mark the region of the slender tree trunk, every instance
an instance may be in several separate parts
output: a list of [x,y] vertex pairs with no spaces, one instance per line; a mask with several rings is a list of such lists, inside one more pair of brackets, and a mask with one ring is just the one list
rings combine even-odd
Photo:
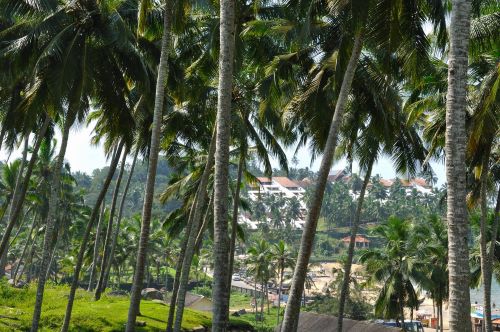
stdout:
[[[242,176],[245,160],[244,154],[242,150],[239,161],[235,193],[233,200],[233,206],[231,228],[232,226],[230,242],[229,259],[228,284],[228,292],[230,295],[231,289],[232,277],[233,271],[235,250],[237,233],[238,219],[238,213],[240,201],[240,189],[242,180]],[[229,296],[227,305],[229,309],[229,307]]]
[[480,180],[480,208],[481,212],[480,225],[480,253],[481,273],[484,290],[483,294],[484,318],[485,332],[492,332],[493,328],[491,316],[491,294],[492,272],[492,264],[490,258],[490,256],[487,251],[487,240],[488,234],[487,225],[488,221],[487,190],[487,184],[489,169],[489,153],[485,153],[483,156],[482,166]]
[[467,103],[467,84],[468,52],[470,29],[471,2],[466,0],[453,0],[450,26],[450,46],[448,56],[448,88],[446,102],[446,131],[445,144],[447,187],[448,254],[449,258],[449,322],[451,331],[460,332],[471,332],[469,280],[468,219],[466,204],[466,169],[465,160],[466,136],[465,119]]
[[493,262],[495,258],[495,253],[496,241],[498,233],[499,224],[500,218],[500,187],[497,193],[497,195],[496,204],[494,212],[492,234],[489,251],[490,258],[490,262]]
[[208,204],[208,208],[205,212],[205,214],[203,220],[202,226],[201,226],[196,239],[195,246],[196,250],[200,250],[202,244],[204,233],[209,222],[210,217],[213,213],[213,208],[214,204],[213,199],[213,191]]
[[23,268],[23,270],[19,278],[20,279],[22,278],[22,274],[26,271],[27,284],[28,283],[32,282],[31,281],[33,266],[33,259],[36,247],[36,243],[38,234],[36,231],[31,245],[30,251],[27,262],[26,263],[26,268]]
[[440,324],[439,322],[440,327],[440,331],[442,332],[444,331],[444,327],[443,310],[443,304],[441,301],[439,308],[439,314]]
[[61,328],[61,332],[67,332],[69,328],[69,324],[71,317],[72,309],[74,302],[76,291],[78,287],[79,278],[83,263],[84,256],[88,240],[97,215],[98,215],[100,206],[108,189],[120,158],[120,151],[122,150],[124,143],[123,139],[119,144],[117,152],[111,161],[107,176],[100,191],[85,229],[80,247],[78,253],[77,259],[74,270],[74,274],[67,305],[63,324]]
[[[184,236],[182,240],[179,255],[176,264],[176,266],[172,292],[167,323],[166,332],[172,332],[173,328],[177,298],[181,275],[182,270],[182,266],[187,246],[188,239],[192,230],[192,224],[194,213],[194,209],[191,209],[189,214]],[[197,199],[197,194],[195,194],[193,205],[194,205]]]
[[128,148],[123,153],[120,170],[116,181],[113,193],[108,223],[104,245],[104,251],[99,279],[96,287],[95,294],[95,300],[99,300],[102,294],[105,290],[104,284],[104,280],[107,266],[108,266],[108,262],[111,258],[111,245],[113,234],[113,223],[119,191],[124,171],[125,166],[126,158],[128,154]]
[[[13,281],[14,281],[14,285],[16,285],[17,275],[19,271],[21,263],[26,252],[28,245],[32,242],[31,238],[36,225],[36,213],[33,218],[33,222],[30,228],[30,230],[21,254],[19,262],[12,277]],[[27,265],[25,264],[24,263],[23,271],[25,270]]]
[[197,192],[192,223],[192,230],[189,235],[183,262],[177,297],[176,311],[174,328],[174,332],[180,332],[185,302],[185,298],[187,290],[187,286],[189,279],[190,268],[195,251],[195,243],[198,232],[201,227],[202,217],[208,196],[207,189],[210,175],[214,164],[215,146],[215,131],[210,144],[205,167],[197,190]]
[[151,213],[154,195],[154,189],[158,159],[160,147],[160,137],[161,123],[164,106],[165,94],[165,85],[168,75],[168,59],[170,47],[170,41],[171,9],[172,5],[171,0],[165,0],[164,21],[160,60],[158,67],[158,75],[156,84],[154,114],[152,127],[151,144],[149,157],[147,181],[145,187],[144,202],[142,214],[142,220],[140,240],[138,248],[136,266],[131,294],[131,298],[126,329],[127,332],[135,331],[135,323],[139,310],[144,273],[150,229]]
[[50,270],[53,264],[57,248],[58,240],[59,240],[58,236],[58,232],[56,228],[54,231],[53,238],[53,242],[51,245],[49,260],[49,262],[47,266],[46,275],[45,279],[48,280],[50,279],[50,274],[51,270]]
[[[26,163],[29,144],[29,134],[27,134],[24,139],[24,144],[21,162],[19,168],[14,189],[10,203],[10,209],[9,213],[11,214],[13,209],[15,206],[18,199],[22,178],[22,177]],[[5,274],[5,267],[7,263],[7,255],[9,248],[9,240],[10,234],[7,234],[7,230],[3,237],[7,236],[6,242],[4,250],[0,248],[0,277],[3,277]],[[8,206],[5,206],[5,210],[3,212],[4,215]],[[7,224],[8,226],[10,223],[10,216]],[[4,241],[2,237],[2,245]],[[3,220],[3,215],[1,216]]]
[[119,235],[121,222],[125,203],[132,176],[133,176],[134,171],[139,151],[139,149],[137,149],[134,156],[127,181],[125,186],[120,204],[117,220],[116,230],[115,230],[111,247],[110,256],[108,261],[106,267],[103,284],[103,288],[106,288],[109,280],[109,276],[114,256],[117,239]]
[[228,257],[228,234],[227,201],[228,195],[229,153],[231,122],[231,109],[233,74],[234,51],[235,45],[235,0],[220,0],[220,43],[219,66],[218,101],[217,116],[217,129],[214,186],[214,249],[213,312],[212,331],[217,332],[227,331],[226,323],[228,319],[228,300],[229,294],[227,289]]
[[70,129],[76,117],[76,110],[69,110],[64,123],[61,144],[58,156],[57,155],[56,163],[51,176],[51,191],[49,199],[49,206],[47,215],[44,241],[42,254],[41,269],[39,274],[35,305],[32,322],[31,331],[34,332],[38,331],[38,327],[42,308],[42,303],[47,273],[51,256],[51,250],[53,241],[54,229],[57,221],[57,217],[60,188],[60,181],[69,135]]
[[[6,248],[8,244],[11,232],[18,218],[22,208],[25,198],[32,172],[36,162],[39,149],[43,140],[50,122],[50,118],[47,115],[42,126],[39,130],[36,137],[36,142],[33,148],[31,157],[26,169],[26,172],[22,182],[19,182],[20,187],[14,193],[14,197],[11,204],[9,216],[9,220],[0,244],[0,257],[4,252],[7,252]],[[16,182],[16,187],[19,185]]]
[[356,36],[350,58],[348,63],[339,94],[324,151],[324,155],[320,167],[311,205],[304,226],[299,253],[283,321],[281,331],[294,332],[297,330],[298,319],[300,310],[300,299],[303,289],[310,257],[312,250],[318,219],[322,204],[324,192],[329,172],[331,167],[336,146],[338,133],[344,112],[355,71],[362,48],[362,35],[360,31]]
[[23,229],[23,227],[25,223],[28,218],[27,217],[29,213],[31,210],[29,207],[25,212],[21,220],[16,233],[8,246],[8,247],[12,247],[14,244],[19,235]]
[[94,242],[93,257],[90,273],[89,282],[88,286],[87,291],[91,292],[94,288],[93,283],[94,285],[94,278],[99,259],[99,247],[101,235],[102,228],[104,220],[105,212],[105,197],[101,204],[101,209],[98,222],[97,224],[95,240]]
[[278,292],[278,303],[277,322],[277,326],[279,325],[280,317],[280,312],[281,298],[283,281],[284,269],[284,263],[282,263],[280,267],[280,280]]
[[350,277],[355,246],[355,241],[356,235],[358,231],[366,189],[370,179],[373,165],[375,159],[372,159],[367,169],[363,183],[358,200],[356,212],[353,224],[352,224],[350,240],[348,249],[347,260],[344,267],[344,274],[342,286],[340,296],[339,303],[338,318],[337,331],[342,331],[343,324],[344,310],[346,301],[349,295],[349,289]]

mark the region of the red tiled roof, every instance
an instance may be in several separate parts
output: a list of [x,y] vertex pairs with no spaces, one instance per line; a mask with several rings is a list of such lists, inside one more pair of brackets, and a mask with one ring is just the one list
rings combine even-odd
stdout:
[[[355,243],[370,243],[370,240],[365,237],[362,235],[356,235],[355,239]],[[342,239],[343,242],[345,242],[349,243],[350,241],[350,236],[347,236]]]
[[270,182],[274,181],[281,185],[282,186],[287,188],[292,187],[300,187],[300,185],[296,182],[286,177],[271,177],[273,178],[265,177],[257,177],[257,179],[260,183],[265,182]]
[[299,186],[297,183],[290,179],[286,177],[273,177],[273,180],[280,184],[282,186],[287,188],[292,187],[297,187]]

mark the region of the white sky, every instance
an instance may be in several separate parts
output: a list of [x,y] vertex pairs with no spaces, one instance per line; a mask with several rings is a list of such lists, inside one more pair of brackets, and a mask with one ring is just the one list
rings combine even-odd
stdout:
[[[103,167],[108,164],[101,146],[95,146],[90,144],[90,139],[92,135],[92,129],[88,127],[81,127],[72,130],[69,140],[66,156],[66,160],[70,163],[72,171],[80,171],[91,174],[94,169]],[[382,158],[374,167],[372,174],[379,174],[385,178],[394,178],[396,175],[393,169],[391,161],[387,158]],[[311,158],[310,154],[306,148],[303,148],[298,151],[297,156],[298,162],[297,167],[310,167],[313,171],[317,171],[321,162],[321,158],[317,158],[313,164],[310,164]],[[438,187],[445,182],[445,176],[444,165],[433,163],[432,166],[438,178]],[[332,167],[333,170],[342,169],[346,166],[346,160],[341,160]],[[286,151],[291,166],[291,162],[295,149],[293,148]],[[2,150],[0,153],[0,160],[5,161],[7,157],[6,152]],[[14,151],[9,159],[20,157],[20,151]],[[358,166],[354,165],[354,172],[358,172]],[[56,137],[60,138],[60,133],[57,132]],[[278,162],[272,166],[278,167]]]

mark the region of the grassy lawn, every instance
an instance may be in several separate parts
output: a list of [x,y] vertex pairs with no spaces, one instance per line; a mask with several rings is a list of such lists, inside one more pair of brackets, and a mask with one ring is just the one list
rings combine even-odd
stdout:
[[[277,315],[278,309],[270,306],[269,314],[267,310],[267,305],[264,305],[264,311],[263,320],[256,320],[255,312],[250,309],[251,305],[252,297],[249,295],[233,291],[231,294],[230,305],[230,310],[237,310],[245,308],[247,311],[247,313],[238,317],[240,319],[250,324],[255,327],[257,331],[274,331],[274,328],[277,324]],[[283,302],[281,305],[280,318],[280,322],[282,319],[285,308]],[[260,309],[260,301],[259,303],[259,311]]]
[[[72,318],[71,331],[124,331],[129,305],[129,300],[127,296],[110,296],[105,294],[100,301],[94,301],[92,294],[80,289],[76,296]],[[36,285],[34,284],[25,289],[14,289],[7,285],[3,280],[0,284],[0,331],[28,331],[30,327],[36,292]],[[52,286],[48,285],[46,289],[43,304],[43,311],[40,326],[40,331],[55,331],[60,327],[64,315],[69,287],[65,286]],[[137,328],[137,331],[164,331],[166,327],[166,321],[169,306],[159,303],[150,301],[141,301],[141,315],[138,320],[146,323],[145,327]],[[202,326],[209,327],[211,323],[211,314],[187,309],[184,314],[182,328],[187,331]],[[249,326],[241,319],[231,319],[231,326]]]

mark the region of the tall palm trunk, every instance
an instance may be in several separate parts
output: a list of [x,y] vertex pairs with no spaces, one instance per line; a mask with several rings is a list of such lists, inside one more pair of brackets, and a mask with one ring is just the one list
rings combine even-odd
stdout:
[[[168,317],[167,322],[166,332],[173,332],[173,327],[175,315],[175,310],[177,301],[177,297],[180,281],[183,263],[186,250],[187,246],[188,239],[192,230],[192,224],[194,213],[194,209],[191,209],[189,214],[184,236],[182,240],[179,255],[176,264],[175,274],[172,289],[172,294],[170,302]],[[195,196],[194,202],[196,202],[196,195]]]
[[93,283],[94,285],[94,278],[99,259],[99,246],[101,237],[101,233],[103,225],[105,213],[105,197],[101,204],[101,209],[96,229],[95,241],[94,242],[93,257],[91,265],[89,280],[88,288],[87,289],[90,293],[94,288]]
[[355,71],[362,48],[362,35],[359,31],[355,39],[351,55],[345,72],[325,146],[323,159],[320,167],[311,205],[307,217],[302,236],[300,248],[293,279],[286,308],[281,331],[292,332],[296,331],[300,309],[300,298],[302,294],[310,257],[312,250],[319,214],[321,209],[324,192],[329,172],[331,167],[336,146],[339,128],[341,123]]
[[277,321],[277,325],[279,325],[280,317],[280,312],[281,298],[283,282],[284,270],[284,261],[282,260],[280,264],[279,270],[280,272],[280,279],[278,293],[278,302]]
[[145,189],[140,240],[138,248],[136,266],[131,294],[131,298],[126,329],[127,332],[135,331],[135,325],[136,317],[139,313],[140,299],[143,281],[150,227],[151,213],[154,195],[154,189],[158,159],[160,147],[160,133],[162,116],[164,107],[165,93],[165,85],[168,75],[168,60],[170,45],[171,8],[172,4],[172,0],[165,0],[164,21],[160,60],[158,67],[158,75],[156,84],[154,113],[152,127],[151,142],[149,158],[147,179]]
[[117,218],[117,223],[112,242],[111,247],[109,258],[106,266],[105,267],[105,271],[103,283],[103,288],[106,289],[109,279],[110,272],[114,256],[117,239],[119,235],[121,222],[123,214],[124,207],[130,184],[134,171],[139,151],[139,149],[137,149],[134,156],[127,181],[125,186],[120,204],[119,210]]
[[57,221],[58,207],[59,203],[60,181],[70,130],[76,116],[76,110],[69,110],[64,123],[61,144],[55,165],[52,172],[51,191],[49,199],[49,206],[46,221],[45,234],[42,254],[41,269],[39,274],[36,297],[31,329],[32,332],[37,332],[42,308],[42,303],[48,268],[51,258],[54,230]]
[[[37,133],[36,137],[36,141],[32,151],[31,157],[26,169],[26,172],[23,178],[19,178],[20,182],[16,183],[16,187],[9,211],[9,220],[5,229],[5,231],[0,244],[0,258],[4,253],[6,254],[10,236],[13,228],[17,220],[22,209],[32,172],[36,162],[39,150],[50,122],[50,119],[47,114],[43,124]],[[4,269],[1,266],[0,269]]]
[[118,164],[120,157],[121,151],[124,145],[124,139],[119,144],[116,152],[111,160],[107,176],[100,191],[92,211],[85,229],[78,253],[74,270],[74,274],[72,282],[64,319],[63,324],[61,328],[61,332],[68,332],[76,291],[78,287],[79,279],[83,264],[83,260],[90,234],[101,205],[108,189]]
[[355,242],[356,235],[358,231],[359,225],[363,204],[364,199],[366,191],[371,175],[374,159],[372,159],[369,164],[365,176],[358,200],[356,212],[353,224],[352,225],[350,240],[348,250],[347,260],[344,267],[344,274],[342,286],[340,296],[339,303],[338,318],[337,331],[342,331],[344,312],[345,303],[348,297],[349,293],[349,287],[352,264],[354,254]]
[[[16,177],[16,182],[14,187],[14,191],[10,200],[10,210],[14,205],[20,189],[20,185],[26,162],[29,144],[29,135],[26,135],[24,139],[24,143],[21,161],[17,176]],[[0,250],[0,277],[3,277],[5,274],[5,267],[7,263],[8,251],[10,246],[8,241],[2,254]],[[7,199],[3,211],[1,220],[3,220],[4,215],[8,207],[8,201]]]
[[113,223],[119,191],[124,171],[125,166],[126,158],[128,154],[128,148],[123,153],[120,170],[116,181],[115,186],[113,193],[106,234],[104,245],[104,251],[99,279],[96,287],[95,294],[95,300],[99,300],[102,293],[105,289],[104,284],[104,280],[106,269],[110,255],[111,245],[113,234]]
[[194,211],[192,223],[192,229],[189,235],[183,260],[178,292],[177,297],[176,311],[174,329],[175,332],[180,332],[185,302],[185,298],[187,290],[187,286],[189,279],[190,268],[195,251],[195,244],[197,235],[200,228],[203,214],[208,198],[207,190],[209,179],[214,162],[215,148],[215,141],[216,133],[214,132],[209,148],[206,164],[199,183],[197,191],[196,198],[194,205]]
[[196,239],[195,246],[196,250],[200,250],[205,230],[208,225],[209,221],[210,218],[213,213],[213,203],[214,205],[213,198],[213,191],[208,204],[208,208],[205,212],[204,219],[203,217],[203,222],[198,232]]
[[467,0],[453,0],[450,26],[450,43],[448,57],[448,87],[446,101],[446,127],[445,142],[447,189],[447,205],[449,276],[449,318],[450,330],[467,332],[471,330],[470,311],[468,229],[468,218],[466,206],[466,167],[465,162],[466,136],[465,119],[467,103],[467,83],[468,51],[470,27],[471,2]]
[[[34,218],[33,216],[33,221],[24,246],[20,257],[19,259],[19,263],[17,264],[16,268],[12,277],[14,284],[15,285],[16,285],[17,277],[21,264],[29,244],[33,241],[32,240],[31,238],[36,225],[37,217],[35,212]],[[26,268],[27,266],[28,265],[24,264],[23,268],[23,272]]]
[[235,0],[220,0],[220,43],[218,97],[217,118],[217,130],[215,164],[214,189],[214,262],[213,297],[214,302],[213,311],[212,332],[226,331],[226,326],[228,311],[228,300],[229,294],[227,289],[228,257],[228,243],[227,206],[228,190],[229,158],[231,107],[233,75],[233,69],[235,42]]
[[[240,188],[242,180],[242,176],[245,160],[244,154],[242,150],[238,166],[237,176],[236,187],[233,199],[233,206],[231,226],[230,250],[229,251],[228,277],[227,285],[228,289],[229,295],[231,291],[232,276],[233,272],[234,260],[236,241],[238,221],[238,213],[240,201]],[[227,306],[229,309],[229,297],[227,299],[228,301]]]
[[488,218],[487,193],[487,184],[489,169],[489,153],[484,153],[483,157],[480,180],[480,208],[481,212],[480,223],[480,255],[481,273],[484,291],[483,293],[484,317],[484,328],[485,332],[492,332],[493,330],[491,311],[491,294],[492,272],[492,263],[491,258],[487,251],[487,238],[488,234],[487,227]]

